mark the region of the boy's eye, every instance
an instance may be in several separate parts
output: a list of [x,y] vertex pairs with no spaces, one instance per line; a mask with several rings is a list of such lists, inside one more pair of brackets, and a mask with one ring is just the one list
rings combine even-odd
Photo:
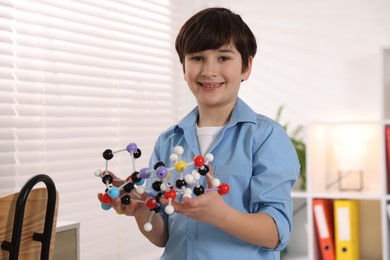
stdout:
[[221,61],[226,61],[230,60],[230,58],[226,56],[223,56],[221,57],[220,58]]
[[200,56],[195,56],[191,58],[193,59],[191,60],[197,61],[201,61],[204,59]]

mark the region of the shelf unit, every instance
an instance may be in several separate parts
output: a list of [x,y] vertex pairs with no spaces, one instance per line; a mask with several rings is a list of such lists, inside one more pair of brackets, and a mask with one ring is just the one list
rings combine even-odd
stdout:
[[[390,49],[384,49],[382,57],[382,75],[383,81],[382,120],[378,122],[354,122],[314,124],[306,127],[307,160],[307,191],[293,191],[292,195],[294,203],[293,229],[290,241],[285,254],[280,259],[285,260],[321,260],[318,243],[316,238],[312,203],[314,199],[319,198],[332,200],[337,199],[350,199],[359,201],[360,258],[367,259],[390,260],[390,192],[387,187],[387,182],[390,177],[387,172],[386,159],[385,126],[390,124]],[[340,181],[338,173],[340,169],[346,170],[351,166],[353,171],[363,171],[363,188],[359,191],[340,191],[339,187]],[[359,181],[359,175],[353,173],[340,180],[347,184],[353,184],[351,188],[358,187]],[[352,158],[344,157],[343,154],[353,154]],[[343,148],[351,149],[346,152]]]

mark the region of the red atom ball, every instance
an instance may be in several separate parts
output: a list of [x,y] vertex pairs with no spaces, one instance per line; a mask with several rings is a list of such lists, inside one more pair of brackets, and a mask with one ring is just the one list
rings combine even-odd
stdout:
[[168,199],[171,198],[173,201],[176,197],[176,192],[172,189],[170,190],[166,192],[165,191],[164,197]]
[[222,183],[219,187],[219,194],[224,195],[229,193],[230,189],[229,185],[225,183]]
[[105,192],[102,197],[101,199],[103,204],[109,204],[113,201],[112,200],[109,196],[107,192]]
[[155,209],[153,208],[157,207],[157,203],[155,199],[151,197],[149,198],[148,198],[146,202],[146,206],[150,209]]
[[196,167],[200,167],[204,165],[204,157],[200,155],[196,155],[198,156],[195,156],[193,160]]

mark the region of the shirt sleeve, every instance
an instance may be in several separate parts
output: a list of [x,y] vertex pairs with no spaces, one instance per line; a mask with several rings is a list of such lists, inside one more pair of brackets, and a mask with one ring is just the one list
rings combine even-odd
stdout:
[[291,189],[298,177],[300,170],[299,162],[296,153],[295,149],[290,139],[282,126],[275,122],[274,124],[270,124],[265,130],[264,135],[260,136],[253,150],[253,175],[250,186],[251,190],[250,209],[253,212],[263,212],[271,216],[274,220],[277,226],[280,243],[275,250],[281,250],[287,246],[292,228],[292,206]]

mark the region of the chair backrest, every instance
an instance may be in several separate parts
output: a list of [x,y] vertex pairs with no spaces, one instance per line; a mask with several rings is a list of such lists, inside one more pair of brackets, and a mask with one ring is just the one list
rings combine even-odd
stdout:
[[[58,207],[58,194],[53,183],[54,190],[46,184],[47,188],[37,188],[33,189],[33,186],[43,179],[37,178],[33,178],[28,182],[30,186],[24,186],[20,192],[8,195],[0,198],[0,240],[1,246],[0,255],[0,259],[27,259],[52,259],[54,246]],[[44,174],[44,182],[46,183],[48,177]],[[45,225],[46,221],[48,223],[52,222],[52,225]],[[43,256],[45,250],[48,256]],[[50,177],[48,181],[52,182]]]

